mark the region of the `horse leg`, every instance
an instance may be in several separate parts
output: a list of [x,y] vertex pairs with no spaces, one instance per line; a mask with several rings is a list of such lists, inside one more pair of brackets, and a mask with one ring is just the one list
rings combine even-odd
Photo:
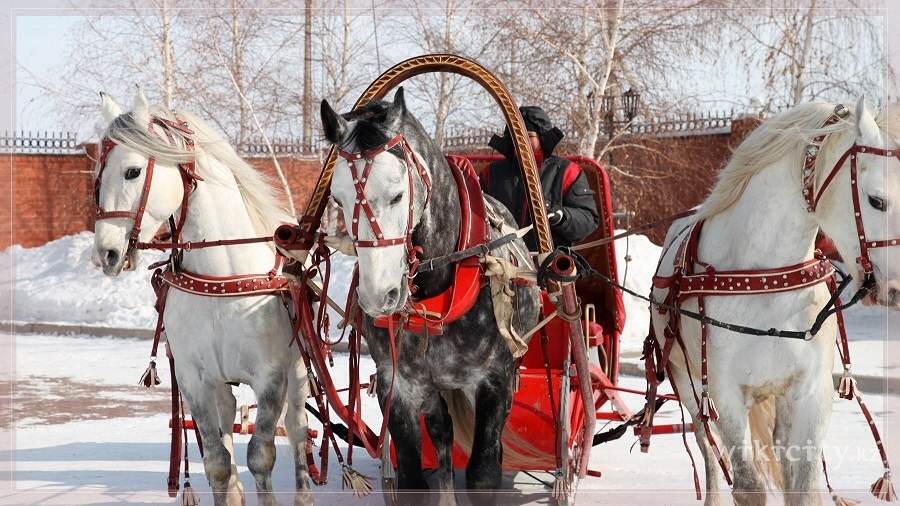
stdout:
[[766,501],[766,484],[761,474],[754,463],[755,457],[749,422],[749,400],[745,399],[743,394],[736,390],[722,390],[720,391],[711,391],[718,408],[719,418],[714,423],[723,444],[719,447],[720,451],[726,454],[731,465],[733,484],[732,495],[736,506],[751,505],[764,505]]
[[831,417],[833,388],[830,378],[819,382],[799,382],[788,390],[784,404],[785,412],[784,417],[792,419],[790,425],[785,428],[786,438],[782,440],[784,450],[781,456],[782,467],[789,467],[788,475],[791,485],[791,492],[785,494],[785,504],[791,506],[821,505],[821,495],[819,479],[822,454],[822,443]]
[[285,411],[285,427],[294,457],[295,473],[295,485],[294,506],[303,506],[313,504],[306,453],[308,425],[305,404],[309,394],[309,387],[306,367],[301,360],[297,360],[291,366],[288,371],[287,401]]
[[[776,397],[776,417],[773,435],[773,441],[776,447],[784,448],[783,446],[788,439],[792,429],[793,417],[793,411],[791,407],[783,397]],[[786,498],[791,495],[794,491],[792,468],[788,463],[784,461],[782,456],[781,468],[782,474],[783,490]]]
[[452,458],[452,448],[454,440],[452,421],[448,409],[447,404],[440,393],[436,392],[423,402],[422,410],[425,420],[425,425],[437,454],[439,488],[444,492],[452,491],[454,487],[454,474]]
[[204,446],[204,453],[203,460],[205,472],[213,492],[213,498],[215,506],[242,506],[242,497],[238,494],[229,494],[229,485],[232,479],[232,458],[223,441],[219,412],[216,405],[216,386],[207,384],[197,377],[186,377],[180,374],[177,378],[184,398],[190,409],[192,417],[200,433]]
[[491,370],[476,388],[474,397],[475,429],[471,455],[466,471],[466,486],[470,489],[500,489],[502,480],[502,455],[503,451],[501,439],[502,431],[508,417],[512,402],[512,393],[509,383],[510,374]]
[[[396,454],[397,468],[397,486],[400,491],[407,490],[425,490],[429,488],[426,481],[421,462],[422,444],[421,427],[419,421],[419,404],[404,397],[401,392],[406,389],[399,387],[402,379],[398,378],[391,397],[388,427]],[[389,392],[392,370],[379,368],[377,373],[379,380],[376,385],[380,405],[383,413]],[[381,382],[381,378],[389,379]]]
[[271,474],[276,458],[274,441],[276,425],[285,400],[287,384],[284,372],[280,370],[273,370],[269,374],[259,377],[252,386],[258,401],[255,429],[248,446],[247,455],[247,463],[256,483],[259,505],[272,505],[277,503],[272,492],[272,485]]
[[229,495],[234,494],[238,495],[241,499],[241,504],[245,504],[245,499],[243,487],[238,478],[238,472],[235,459],[235,453],[233,443],[233,428],[236,412],[236,400],[233,394],[231,385],[227,384],[222,384],[215,390],[216,400],[216,406],[218,411],[222,442],[229,453],[231,458],[231,475],[227,487]]
[[680,396],[680,400],[691,417],[694,427],[694,436],[703,456],[705,473],[706,491],[705,506],[718,506],[724,503],[723,495],[720,489],[721,482],[724,478],[717,458],[713,449],[709,442],[704,426],[696,416],[699,411],[699,407],[692,393],[692,385],[685,371],[672,364],[669,369],[671,374],[670,380],[674,383]]

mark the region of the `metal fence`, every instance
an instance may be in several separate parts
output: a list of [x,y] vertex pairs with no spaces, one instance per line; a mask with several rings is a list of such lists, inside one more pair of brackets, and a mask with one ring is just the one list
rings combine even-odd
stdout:
[[78,144],[75,132],[27,132],[23,131],[11,133],[7,131],[0,139],[0,152],[7,153],[27,154],[31,153],[44,154],[77,154],[84,151]]
[[[672,136],[701,135],[721,133],[727,133],[730,129],[734,115],[734,111],[717,111],[704,114],[671,115],[616,125],[617,132],[640,137],[646,136],[667,137]],[[450,129],[445,137],[444,142],[444,150],[459,150],[464,148],[485,147],[493,134],[499,134],[504,130],[502,125],[496,128]],[[600,139],[608,138],[607,122],[601,122]]]
[[[296,138],[288,137],[290,138],[274,138],[269,140],[277,157],[317,157],[331,145],[319,139],[313,139],[311,149],[305,149],[301,140]],[[262,158],[269,157],[270,155],[268,146],[262,138],[251,138],[245,145],[243,151],[243,156],[249,158]]]

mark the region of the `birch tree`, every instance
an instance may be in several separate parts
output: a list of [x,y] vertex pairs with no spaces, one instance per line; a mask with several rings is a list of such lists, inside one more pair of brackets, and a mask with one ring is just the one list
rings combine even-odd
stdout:
[[[732,45],[740,52],[745,62],[750,88],[761,78],[765,105],[770,110],[818,99],[840,100],[866,93],[882,96],[887,83],[896,82],[895,70],[886,64],[882,12],[870,10],[862,2],[843,2],[839,5],[823,0],[783,0],[762,10],[748,0],[741,0],[736,8],[727,12],[727,18],[734,26]],[[760,68],[764,69],[761,75],[756,72]]]
[[[674,94],[670,93],[672,73],[676,74],[690,62],[676,52],[688,46],[697,55],[710,45],[703,29],[710,23],[711,15],[704,7],[713,3],[707,0],[697,0],[674,4],[660,0],[605,0],[591,6],[572,0],[561,0],[554,3],[554,9],[544,9],[540,2],[528,2],[502,15],[503,40],[516,40],[518,44],[504,44],[508,51],[517,51],[515,72],[526,74],[515,84],[522,102],[545,106],[567,134],[575,152],[600,158],[612,147],[613,139],[606,128],[610,121],[623,121],[622,112],[609,97],[633,90],[641,94],[643,108],[665,109]],[[601,142],[603,133],[608,137]]]
[[64,65],[54,81],[47,81],[33,74],[26,68],[20,68],[32,85],[42,90],[55,102],[54,109],[64,121],[76,125],[90,124],[96,121],[97,92],[104,91],[129,97],[135,83],[139,83],[151,100],[170,108],[184,96],[178,59],[182,41],[177,34],[181,24],[179,0],[151,0],[139,3],[135,0],[128,0],[110,4],[102,10],[83,10],[83,19],[69,36],[72,42],[67,51]]

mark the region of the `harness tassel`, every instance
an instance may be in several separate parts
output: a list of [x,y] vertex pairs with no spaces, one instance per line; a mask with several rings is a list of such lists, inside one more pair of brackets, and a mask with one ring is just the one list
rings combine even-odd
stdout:
[[346,465],[343,465],[342,485],[342,489],[349,489],[353,491],[354,497],[359,498],[365,497],[369,495],[373,489],[371,482],[369,481],[374,478],[363,475]]
[[708,391],[702,391],[700,416],[702,421],[704,422],[717,420],[719,416],[713,401],[709,395]]
[[882,477],[880,478],[871,486],[870,491],[875,497],[883,501],[892,502],[898,499],[891,481],[890,471],[886,471]]
[[861,502],[856,500],[849,498],[844,497],[833,494],[832,499],[835,505],[836,506],[856,506]]
[[852,376],[849,368],[845,368],[839,383],[838,392],[841,399],[854,400],[859,392],[856,380]]
[[184,486],[182,493],[182,506],[198,506],[200,502],[198,495],[191,486],[189,481],[185,481]]
[[559,501],[566,499],[569,495],[569,489],[570,485],[566,481],[561,471],[557,471],[553,486],[552,493],[551,497]]
[[156,364],[155,360],[151,360],[148,367],[143,374],[139,380],[139,384],[149,388],[160,384],[160,382],[157,371]]

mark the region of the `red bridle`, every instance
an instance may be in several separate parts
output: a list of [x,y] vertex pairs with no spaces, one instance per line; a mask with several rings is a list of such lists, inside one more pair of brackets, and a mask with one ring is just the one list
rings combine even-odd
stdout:
[[[426,195],[423,209],[427,207],[431,193],[431,180],[424,166],[412,150],[402,134],[398,134],[382,146],[361,152],[348,152],[338,148],[337,153],[347,161],[356,193],[350,230],[352,239],[356,248],[374,248],[405,244],[410,267],[409,278],[413,277],[419,261],[418,255],[422,253],[421,247],[412,245],[414,198],[413,169],[417,172],[426,187]],[[405,237],[385,238],[365,193],[365,188],[376,157],[398,146],[402,148],[407,169],[408,189],[410,198],[407,224]],[[362,213],[372,229],[375,239],[363,241],[359,240],[359,221]],[[361,173],[357,170],[356,161],[365,160],[365,165]]]
[[[815,211],[821,197],[824,192],[849,157],[850,161],[850,180],[856,227],[860,248],[860,255],[856,260],[863,270],[863,274],[868,277],[872,275],[873,269],[869,255],[869,249],[896,246],[900,245],[900,238],[896,238],[880,240],[869,240],[866,234],[861,211],[859,188],[857,184],[857,158],[860,153],[900,159],[900,149],[890,150],[867,146],[860,146],[855,142],[840,158],[828,174],[821,186],[817,190],[814,188],[815,176],[814,166],[819,147],[825,136],[824,134],[813,139],[813,143],[806,147],[806,161],[804,165],[802,182],[803,186],[802,193],[808,205],[807,209],[810,213]],[[849,110],[845,106],[838,104],[823,126],[834,124],[849,114]]]
[[[95,210],[95,222],[107,219],[120,218],[130,218],[134,222],[125,255],[126,259],[133,249],[138,246],[142,220],[145,212],[152,180],[155,158],[149,157],[146,168],[145,181],[136,211],[108,211],[102,208],[99,203],[101,180],[106,167],[106,161],[113,148],[118,144],[115,140],[106,136],[101,143],[101,150],[98,163],[99,167],[94,182]],[[180,219],[174,222],[173,237],[177,238],[184,223],[187,212],[188,197],[195,187],[197,181],[203,180],[195,171],[195,161],[178,165],[184,188],[181,208]],[[173,145],[177,144],[172,131],[175,130],[183,140],[185,149],[191,151],[195,148],[191,136],[194,132],[189,129],[186,122],[177,122],[153,116],[148,125],[148,130],[159,136],[154,129],[154,125],[160,126],[166,135],[168,142]]]

